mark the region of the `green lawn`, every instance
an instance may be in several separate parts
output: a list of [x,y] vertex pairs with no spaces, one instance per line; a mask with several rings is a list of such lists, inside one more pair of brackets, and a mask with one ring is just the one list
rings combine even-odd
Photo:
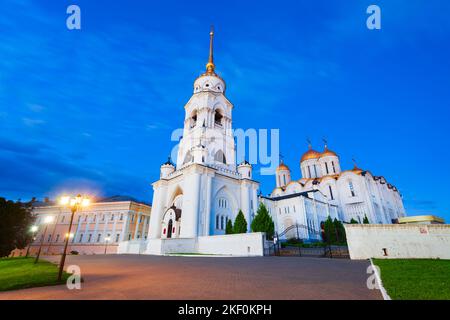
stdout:
[[[41,260],[36,264],[34,264],[34,258],[24,258],[4,258],[0,259],[0,291],[3,291],[51,285],[61,284],[56,281],[58,272],[58,266],[47,261]],[[64,273],[62,283],[65,283],[69,274]]]
[[442,300],[440,299],[450,300],[450,260],[413,259],[374,259],[374,264],[380,267],[381,276],[383,284],[388,293],[393,300]]

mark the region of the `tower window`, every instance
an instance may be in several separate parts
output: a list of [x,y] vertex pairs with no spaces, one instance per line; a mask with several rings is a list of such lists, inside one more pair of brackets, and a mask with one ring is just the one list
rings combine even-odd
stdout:
[[222,126],[220,125],[222,125],[222,121],[223,117],[219,111],[216,111],[215,114],[214,118],[215,124]]
[[222,162],[220,163],[226,164],[226,158],[224,154],[220,149],[215,155],[214,159],[216,160],[214,161]]
[[309,178],[311,178],[311,169],[309,165],[308,168]]
[[349,186],[350,192],[352,197],[355,197],[356,196],[354,188],[352,181],[349,181]]
[[329,174],[329,171],[328,164],[329,163],[325,162],[326,173]]
[[334,198],[332,189],[331,185],[329,185],[329,189],[330,197],[331,200],[334,200]]
[[318,177],[316,165],[313,165],[314,169],[315,177]]
[[332,163],[333,173],[337,173],[336,172],[334,161],[330,162]]

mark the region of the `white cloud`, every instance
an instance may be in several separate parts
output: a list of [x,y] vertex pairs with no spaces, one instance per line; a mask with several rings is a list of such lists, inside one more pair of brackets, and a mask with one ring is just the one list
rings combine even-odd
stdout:
[[25,125],[29,127],[32,127],[40,125],[45,124],[45,121],[40,119],[23,118],[22,120]]

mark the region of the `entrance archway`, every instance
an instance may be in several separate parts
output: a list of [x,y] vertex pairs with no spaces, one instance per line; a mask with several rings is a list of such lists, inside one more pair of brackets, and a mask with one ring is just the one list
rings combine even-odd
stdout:
[[171,218],[168,223],[167,238],[171,238],[172,236],[173,222]]

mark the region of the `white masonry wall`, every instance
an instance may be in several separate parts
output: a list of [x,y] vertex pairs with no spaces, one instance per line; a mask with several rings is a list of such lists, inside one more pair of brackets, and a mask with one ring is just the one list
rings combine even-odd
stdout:
[[203,237],[198,237],[197,246],[197,252],[203,254],[231,255],[236,256],[264,256],[264,242],[265,234],[263,233],[257,232],[255,233],[209,236]]
[[386,259],[405,258],[413,258],[450,259],[450,225],[412,225],[408,224],[380,225],[368,225],[346,224],[345,227],[350,255],[351,259],[386,258]]
[[[180,254],[207,254],[216,255],[239,256],[264,256],[265,233],[256,232],[258,233],[234,234],[230,235],[204,236],[193,238],[150,239],[147,242],[147,249],[142,253],[153,255]],[[119,250],[119,253],[134,253],[136,252],[123,251],[129,249],[122,245],[123,250]]]

